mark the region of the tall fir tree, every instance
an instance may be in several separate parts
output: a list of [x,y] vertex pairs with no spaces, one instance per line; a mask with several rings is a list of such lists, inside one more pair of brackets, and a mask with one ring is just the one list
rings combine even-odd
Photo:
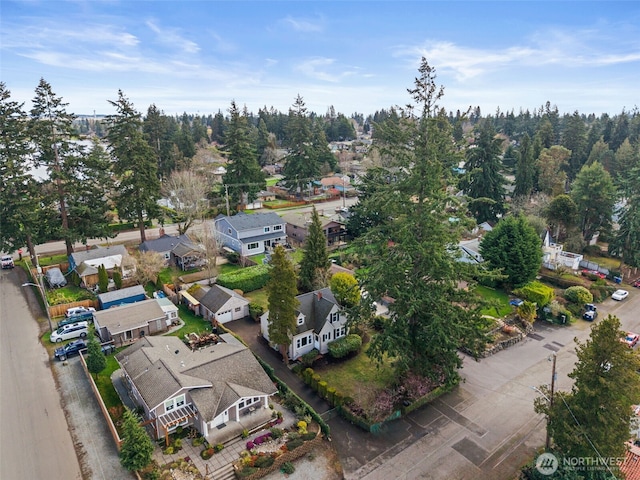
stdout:
[[[484,343],[483,324],[477,298],[472,291],[459,289],[459,280],[470,280],[479,273],[475,267],[458,261],[450,246],[458,243],[462,229],[470,227],[465,220],[465,211],[451,195],[447,186],[453,183],[451,170],[442,161],[451,157],[455,145],[446,115],[437,105],[444,91],[435,84],[435,71],[423,57],[413,89],[408,90],[415,104],[399,111],[400,115],[375,125],[374,147],[384,161],[385,167],[366,179],[375,183],[375,187],[363,186],[368,190],[367,211],[380,214],[355,244],[362,263],[362,287],[373,298],[391,297],[390,315],[392,319],[384,330],[373,337],[368,353],[377,363],[389,358],[396,367],[399,378],[409,372],[428,377],[439,383],[456,383],[459,378],[457,371],[461,364],[457,351],[462,343],[471,350],[480,349]],[[449,221],[453,214],[459,221]]]
[[578,213],[578,225],[586,242],[590,241],[595,233],[602,230],[606,231],[610,228],[614,206],[616,199],[616,190],[610,175],[601,164],[596,162],[591,165],[585,165],[578,174],[572,185],[570,194],[577,207]]
[[466,195],[470,196],[469,209],[474,215],[478,223],[489,221],[494,221],[505,212],[504,202],[505,192],[504,186],[506,182],[501,172],[502,168],[500,157],[502,151],[501,147],[503,140],[497,137],[490,121],[485,121],[480,127],[476,139],[475,148],[471,148],[467,152],[466,168],[467,172],[466,177],[461,181],[461,186]]
[[299,94],[289,112],[287,127],[287,138],[286,145],[288,149],[283,170],[285,181],[289,188],[295,190],[297,195],[301,195],[307,185],[321,173],[317,151],[314,145],[310,119],[307,113],[307,109],[303,99]]
[[304,293],[326,287],[328,279],[328,272],[330,265],[327,249],[327,239],[322,229],[321,221],[318,212],[313,205],[311,218],[311,222],[309,226],[309,233],[305,241],[304,254],[300,264],[299,280],[300,288]]
[[106,359],[101,347],[98,337],[92,335],[88,343],[87,348],[87,355],[86,362],[87,368],[90,372],[96,376],[105,369],[107,364]]
[[526,133],[522,138],[519,150],[519,159],[516,165],[514,197],[521,196],[527,198],[531,195],[534,186],[535,162],[533,155],[533,147],[529,136]]
[[230,116],[229,123],[225,135],[225,147],[228,153],[228,160],[227,171],[223,178],[223,183],[228,186],[229,195],[232,203],[241,207],[255,200],[259,191],[265,188],[265,177],[258,162],[255,146],[251,139],[249,118],[246,106],[241,113],[234,100],[229,110]]
[[30,253],[32,264],[36,263],[35,245],[48,239],[46,232],[47,221],[43,221],[43,216],[53,217],[54,212],[47,207],[48,203],[43,201],[41,188],[29,172],[31,167],[30,160],[33,153],[33,144],[30,140],[28,125],[28,117],[21,103],[11,100],[11,92],[7,89],[5,84],[0,82],[0,148],[2,155],[0,166],[0,251],[9,252],[19,249],[26,245]]
[[271,267],[269,282],[266,287],[268,303],[268,331],[270,343],[274,345],[278,345],[284,362],[288,364],[288,350],[297,327],[296,312],[298,305],[296,284],[297,280],[293,263],[287,257],[283,247],[279,245],[275,247],[270,263]]
[[137,223],[139,229],[141,242],[146,241],[145,228],[145,220],[157,218],[160,213],[157,201],[160,195],[160,184],[157,174],[157,162],[156,155],[146,140],[142,128],[141,115],[120,89],[117,101],[108,101],[115,108],[117,113],[107,117],[109,129],[106,137],[114,159],[113,168],[118,181],[116,189],[115,203],[117,208],[119,217],[124,220],[132,220]]
[[587,157],[587,128],[585,122],[576,110],[572,116],[567,119],[566,126],[563,133],[561,141],[561,145],[571,151],[571,156],[568,161],[567,172],[569,180],[573,180],[586,161]]
[[140,424],[140,419],[136,413],[125,407],[125,409],[122,420],[122,442],[119,454],[121,464],[127,471],[139,471],[151,463],[154,446],[149,436]]

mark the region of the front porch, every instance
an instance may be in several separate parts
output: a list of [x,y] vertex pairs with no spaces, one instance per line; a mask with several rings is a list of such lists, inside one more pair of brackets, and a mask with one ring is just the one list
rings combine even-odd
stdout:
[[205,439],[212,445],[224,444],[235,438],[240,437],[245,429],[249,432],[258,431],[275,418],[272,417],[273,410],[267,407],[261,407],[259,406],[246,409],[237,421],[230,420],[212,429],[208,428],[208,434]]

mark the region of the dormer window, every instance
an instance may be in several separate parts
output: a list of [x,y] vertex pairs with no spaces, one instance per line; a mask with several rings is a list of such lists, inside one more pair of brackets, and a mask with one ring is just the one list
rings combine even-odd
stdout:
[[268,227],[264,227],[264,233],[269,233],[271,229],[269,228],[271,227],[266,226]]
[[274,227],[273,225],[273,230],[276,231],[281,231],[282,229],[282,225],[275,225]]
[[330,323],[338,322],[339,320],[339,314],[338,312],[334,312],[330,314],[329,319]]
[[298,317],[297,321],[297,325],[300,326],[304,324],[304,318],[305,317],[302,316]]

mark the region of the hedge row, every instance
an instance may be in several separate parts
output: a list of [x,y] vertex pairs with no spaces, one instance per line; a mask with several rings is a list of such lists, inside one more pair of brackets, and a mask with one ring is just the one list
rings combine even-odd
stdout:
[[524,299],[537,304],[538,308],[541,308],[547,305],[553,299],[555,294],[554,289],[538,281],[533,281],[514,291],[514,293]]
[[224,274],[218,276],[217,283],[225,287],[233,290],[237,289],[247,293],[262,288],[267,284],[269,277],[269,266],[265,265],[255,265],[257,266],[248,267]]
[[359,351],[362,345],[362,340],[360,336],[356,334],[351,334],[331,342],[327,345],[328,349],[328,352],[332,357],[337,359],[345,357],[351,353]]

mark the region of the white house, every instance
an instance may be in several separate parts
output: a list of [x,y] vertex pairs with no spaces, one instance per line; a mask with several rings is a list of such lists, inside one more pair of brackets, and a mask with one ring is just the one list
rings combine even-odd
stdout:
[[543,260],[542,264],[547,268],[554,270],[561,266],[569,268],[575,271],[579,269],[579,264],[583,259],[583,255],[564,251],[562,246],[564,245],[553,243],[549,232],[547,229],[543,241]]
[[223,324],[227,322],[244,318],[249,316],[249,300],[234,291],[216,284],[207,290],[203,286],[192,293],[191,298],[195,299],[198,303],[197,309],[196,313],[202,315],[206,320]]
[[[297,329],[288,350],[288,357],[293,360],[316,348],[321,354],[326,354],[328,350],[328,344],[333,341],[346,336],[348,332],[346,316],[329,288],[323,289],[300,295],[295,298],[300,302],[296,312]],[[264,338],[269,341],[268,325],[269,310],[260,317],[261,331]],[[273,348],[278,350],[280,346],[271,344]]]

